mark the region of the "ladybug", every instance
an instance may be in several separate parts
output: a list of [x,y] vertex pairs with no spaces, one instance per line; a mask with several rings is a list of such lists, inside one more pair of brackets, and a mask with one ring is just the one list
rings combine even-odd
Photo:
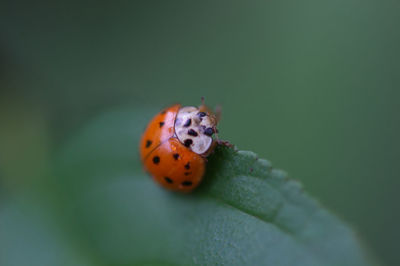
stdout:
[[204,103],[199,107],[192,107],[194,106],[182,107],[179,104],[173,105],[157,114],[149,123],[140,141],[140,154],[145,170],[153,176],[153,179],[163,187],[174,191],[185,192],[189,192],[196,188],[201,182],[205,172],[206,159],[216,146],[217,142],[212,136],[217,133],[216,125],[218,124],[219,111],[217,116],[207,108]]

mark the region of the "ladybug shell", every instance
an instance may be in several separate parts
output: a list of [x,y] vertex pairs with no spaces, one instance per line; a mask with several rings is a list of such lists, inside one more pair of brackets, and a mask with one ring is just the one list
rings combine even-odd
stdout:
[[205,158],[198,154],[192,151],[181,143],[176,137],[174,130],[175,119],[180,108],[180,105],[173,105],[157,115],[152,119],[144,133],[140,142],[140,155],[146,171],[152,175],[155,181],[165,188],[176,191],[185,192],[190,192],[200,184],[205,171]]

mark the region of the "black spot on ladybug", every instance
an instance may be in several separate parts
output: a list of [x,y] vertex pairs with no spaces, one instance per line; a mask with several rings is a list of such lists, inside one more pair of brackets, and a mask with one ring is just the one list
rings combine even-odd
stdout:
[[185,172],[184,175],[187,176],[191,174],[191,172]]
[[145,147],[147,148],[151,146],[152,142],[151,140],[147,140],[146,143]]
[[206,113],[204,112],[200,112],[197,114],[199,117],[203,117],[206,116]]
[[181,184],[184,186],[191,186],[192,184],[192,182],[190,181],[183,181]]
[[166,124],[164,122],[160,122],[159,124],[160,128],[164,126],[162,125]]
[[193,142],[193,140],[191,139],[187,139],[184,141],[184,145],[187,147],[191,147],[190,146]]
[[214,133],[214,129],[210,127],[211,128],[207,128],[204,132],[204,134],[208,136],[212,136]]
[[158,164],[160,161],[160,157],[158,156],[154,156],[152,160],[154,164]]
[[176,160],[178,160],[179,156],[178,152],[177,154],[176,152],[174,155],[173,153],[173,158]]
[[190,162],[188,162],[188,163],[184,165],[184,168],[188,170],[190,169]]
[[173,182],[173,180],[172,179],[168,177],[164,177],[165,181],[170,184],[174,183]]
[[185,127],[189,127],[190,126],[192,121],[190,120],[192,119],[188,119],[183,126]]
[[198,134],[195,130],[191,129],[189,129],[188,132],[188,134],[195,137],[199,135]]
[[164,110],[160,112],[162,113],[160,114],[165,114],[167,112]]

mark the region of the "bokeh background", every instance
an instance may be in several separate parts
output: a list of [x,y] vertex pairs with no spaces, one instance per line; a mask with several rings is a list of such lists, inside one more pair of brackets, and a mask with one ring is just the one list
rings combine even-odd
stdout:
[[352,226],[366,245],[384,265],[398,265],[399,214],[400,103],[400,2],[387,0],[273,1],[85,1],[50,1],[41,3],[28,1],[1,1],[0,9],[0,199],[5,202],[11,197],[52,190],[45,180],[55,153],[89,121],[103,111],[124,106],[148,106],[159,109],[176,102],[188,105],[198,105],[203,95],[209,105],[222,104],[223,116],[220,126],[221,136],[245,150],[252,150],[303,183],[307,191]]

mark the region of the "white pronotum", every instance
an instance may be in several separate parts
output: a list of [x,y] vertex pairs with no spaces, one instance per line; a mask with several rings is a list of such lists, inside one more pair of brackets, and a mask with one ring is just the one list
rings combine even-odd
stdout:
[[184,107],[179,110],[176,118],[175,125],[175,132],[180,142],[191,149],[194,152],[198,154],[203,154],[207,152],[211,146],[213,141],[212,137],[214,125],[215,126],[209,116],[205,112],[200,112],[198,108],[194,107]]

